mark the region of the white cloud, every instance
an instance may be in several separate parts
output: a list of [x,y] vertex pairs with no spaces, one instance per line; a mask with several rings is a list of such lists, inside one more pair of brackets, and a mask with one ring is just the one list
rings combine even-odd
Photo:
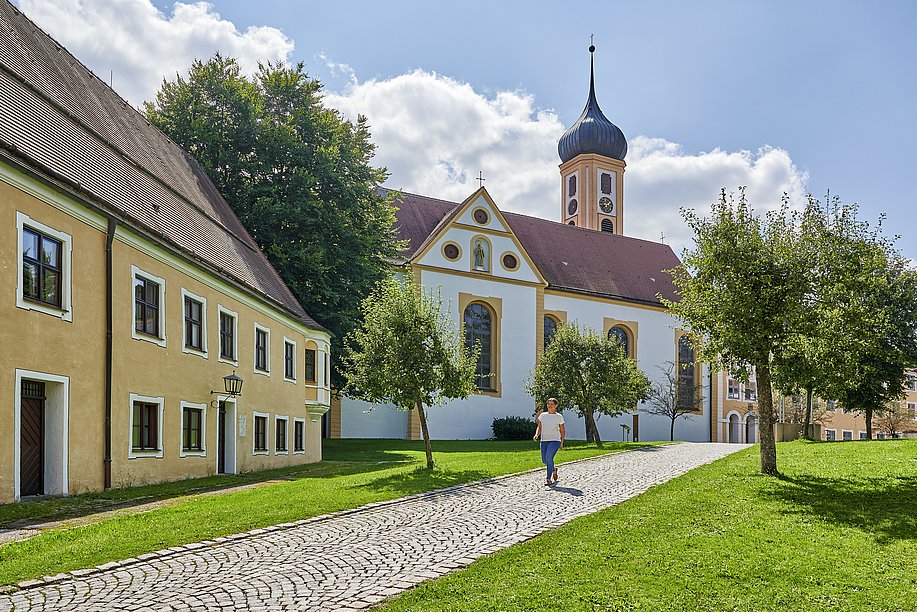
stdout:
[[[376,162],[391,171],[388,187],[460,202],[477,188],[477,170],[484,170],[485,185],[502,209],[557,220],[560,212],[557,142],[565,128],[553,111],[539,109],[529,93],[507,90],[485,97],[469,85],[441,75],[418,70],[391,78],[360,83],[354,79],[345,92],[327,93],[324,101],[351,118],[367,115],[377,150]],[[661,138],[639,136],[630,139],[625,184],[626,234],[658,241],[662,232],[678,253],[691,236],[678,211],[682,207],[706,211],[724,186],[731,191],[746,185],[750,204],[761,210],[777,206],[784,191],[797,203],[804,197],[807,176],[795,167],[787,151],[766,146],[756,151],[685,153],[679,145]]]
[[17,0],[21,10],[107,82],[112,70],[114,89],[131,103],[138,106],[145,100],[151,100],[164,78],[173,79],[177,73],[185,74],[194,58],[207,60],[217,51],[237,59],[244,70],[250,74],[256,70],[258,61],[276,61],[288,59],[294,48],[293,41],[274,27],[250,27],[241,33],[232,22],[223,19],[208,2],[176,3],[171,16],[163,14],[148,0]]

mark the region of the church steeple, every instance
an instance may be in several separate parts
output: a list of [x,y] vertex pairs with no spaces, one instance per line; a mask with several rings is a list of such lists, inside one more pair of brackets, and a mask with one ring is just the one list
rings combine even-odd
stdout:
[[590,87],[586,105],[578,120],[563,135],[558,144],[558,153],[561,159],[562,197],[562,220],[577,226],[623,234],[623,186],[624,158],[627,152],[627,141],[622,131],[605,117],[599,106],[595,92],[594,45],[590,45]]

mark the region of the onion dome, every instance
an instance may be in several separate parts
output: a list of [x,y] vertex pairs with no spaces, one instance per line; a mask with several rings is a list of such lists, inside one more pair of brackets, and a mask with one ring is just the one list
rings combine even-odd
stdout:
[[576,123],[565,132],[559,141],[558,152],[562,162],[566,162],[578,155],[587,153],[596,154],[623,161],[627,151],[627,141],[622,131],[604,116],[597,102],[594,87],[594,54],[595,48],[593,44],[588,48],[592,55],[591,60],[590,86],[589,97],[584,110]]

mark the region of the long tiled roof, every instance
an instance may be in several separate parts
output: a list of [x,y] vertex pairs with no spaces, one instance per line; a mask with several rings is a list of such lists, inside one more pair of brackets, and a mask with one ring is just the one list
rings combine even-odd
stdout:
[[[506,220],[535,265],[547,281],[550,288],[574,293],[600,296],[647,304],[659,305],[657,294],[674,301],[677,297],[671,276],[664,271],[679,266],[679,259],[668,245],[573,226],[515,213],[503,212]],[[399,238],[408,241],[407,258],[414,256],[420,247],[460,204],[411,194],[404,194],[396,201]]]
[[305,312],[198,163],[61,46],[5,0],[0,0],[0,154],[9,162],[21,166],[70,191],[134,228],[301,321],[310,328],[324,329]]

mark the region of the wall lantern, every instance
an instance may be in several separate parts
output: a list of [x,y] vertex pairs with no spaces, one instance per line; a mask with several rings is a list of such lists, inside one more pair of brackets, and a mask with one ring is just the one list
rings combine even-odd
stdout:
[[[234,370],[232,374],[223,377],[225,393],[231,397],[240,396],[243,383],[243,379],[237,376]],[[211,391],[211,394],[220,393],[216,391]]]

